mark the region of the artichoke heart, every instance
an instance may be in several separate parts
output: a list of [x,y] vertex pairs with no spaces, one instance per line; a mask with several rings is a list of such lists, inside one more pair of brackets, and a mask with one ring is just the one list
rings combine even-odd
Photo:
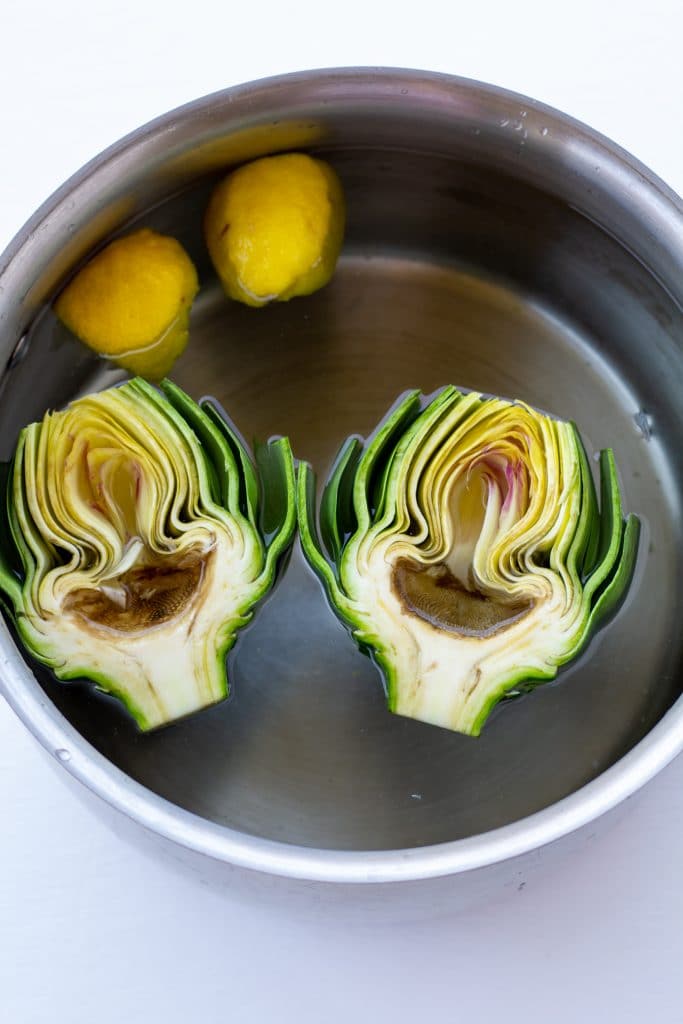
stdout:
[[524,404],[445,388],[429,401],[414,390],[398,403],[367,442],[353,436],[344,445],[324,489],[318,518],[315,511],[314,481],[310,466],[300,465],[297,485],[301,539],[307,559],[322,581],[334,610],[349,628],[362,651],[371,655],[385,676],[389,709],[399,714],[475,736],[500,698],[554,677],[559,667],[577,656],[601,622],[615,609],[631,581],[638,546],[639,522],[633,514],[624,520],[613,454],[607,449],[600,454],[600,506],[585,451],[576,427],[543,414]]
[[22,430],[12,464],[0,477],[0,568],[0,594],[27,649],[63,680],[85,677],[121,700],[143,730],[152,729],[227,697],[226,655],[257,603],[272,586],[279,561],[290,545],[296,522],[294,466],[288,440],[278,439],[257,448],[255,466],[237,432],[210,399],[197,404],[168,380],[161,383],[162,393],[140,379],[78,400]]

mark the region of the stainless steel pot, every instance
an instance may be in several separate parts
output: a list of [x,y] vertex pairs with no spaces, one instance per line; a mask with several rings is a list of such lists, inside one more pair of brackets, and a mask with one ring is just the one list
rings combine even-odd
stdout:
[[[120,814],[206,872],[232,878],[239,868],[332,888],[395,896],[429,886],[436,906],[446,891],[459,900],[497,879],[510,882],[546,846],[587,827],[638,789],[683,747],[681,690],[683,358],[683,210],[680,200],[633,158],[593,131],[533,101],[487,86],[446,76],[400,71],[351,70],[303,73],[227,90],[166,115],[117,144],[78,173],[26,225],[0,260],[0,459],[11,452],[19,426],[80,393],[116,379],[58,326],[49,308],[57,290],[92,249],[116,232],[142,222],[180,237],[199,267],[203,288],[193,316],[192,342],[174,377],[194,395],[216,394],[247,435],[289,434],[297,454],[312,461],[322,475],[348,432],[368,432],[401,390],[417,385],[427,391],[448,382],[518,398],[577,421],[593,447],[614,446],[628,507],[641,513],[646,528],[631,598],[579,662],[552,684],[499,710],[476,742],[387,714],[374,667],[357,653],[327,606],[297,551],[283,581],[238,647],[232,665],[234,697],[227,703],[151,736],[141,737],[113,703],[78,684],[63,685],[25,661],[4,625],[0,630],[0,674],[3,692],[19,716],[64,769]],[[345,186],[350,221],[343,259],[331,286],[312,297],[256,311],[227,302],[216,285],[201,239],[201,216],[211,187],[227,166],[267,151],[309,148],[335,163]]]

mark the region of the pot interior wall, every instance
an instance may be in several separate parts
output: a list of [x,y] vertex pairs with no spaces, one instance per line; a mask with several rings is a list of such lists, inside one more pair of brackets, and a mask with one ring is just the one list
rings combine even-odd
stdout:
[[[193,395],[218,396],[248,438],[287,433],[298,456],[313,461],[322,477],[348,432],[369,432],[398,394],[411,386],[430,391],[448,382],[520,399],[577,422],[591,452],[608,445],[615,449],[627,508],[641,514],[644,527],[636,579],[625,606],[575,665],[533,694],[500,707],[477,741],[387,714],[379,676],[338,624],[296,548],[283,580],[231,655],[232,698],[226,703],[150,736],[141,736],[114,703],[83,684],[59,684],[41,667],[34,670],[46,694],[92,744],[132,777],[184,808],[241,831],[309,846],[348,849],[383,849],[430,844],[485,832],[547,806],[592,779],[637,743],[678,697],[681,687],[681,389],[683,381],[683,315],[650,268],[615,239],[619,236],[561,199],[562,181],[546,188],[476,150],[423,143],[417,148],[338,132],[319,150],[335,164],[345,185],[350,220],[343,258],[331,285],[312,297],[253,311],[224,300],[210,269],[201,237],[202,214],[215,174],[196,174],[134,219],[173,234],[185,244],[200,270],[202,290],[194,311],[191,342],[173,377]],[[1,381],[0,457],[8,457],[21,425],[90,388],[105,386],[119,378],[66,335],[46,305],[36,316]]]

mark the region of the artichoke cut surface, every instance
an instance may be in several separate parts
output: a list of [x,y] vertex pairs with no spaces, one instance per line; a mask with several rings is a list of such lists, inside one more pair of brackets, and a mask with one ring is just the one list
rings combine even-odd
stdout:
[[363,651],[372,656],[384,674],[390,711],[475,736],[500,698],[554,677],[559,667],[577,656],[601,622],[616,608],[631,580],[638,545],[639,523],[633,514],[624,520],[613,455],[608,449],[600,454],[600,503],[577,428],[519,403],[446,388],[429,401],[412,391],[397,404],[367,443],[353,436],[344,444],[325,487],[317,516],[311,467],[300,465],[298,483],[300,532],[306,557],[323,582],[332,605]]
[[13,462],[0,478],[0,592],[26,648],[64,680],[85,676],[122,700],[143,730],[151,729],[223,699],[228,693],[225,655],[274,581],[278,562],[290,543],[296,522],[293,461],[287,439],[278,439],[256,449],[256,466],[228,420],[209,400],[198,405],[173,384],[164,380],[161,393],[138,378],[123,385],[79,400],[22,430]]

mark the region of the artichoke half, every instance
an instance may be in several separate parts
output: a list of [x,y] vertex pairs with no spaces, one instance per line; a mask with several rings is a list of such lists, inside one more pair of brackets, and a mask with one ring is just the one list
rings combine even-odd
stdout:
[[477,736],[495,704],[506,694],[517,693],[556,676],[559,666],[576,657],[600,623],[613,611],[630,583],[638,547],[639,521],[633,514],[624,521],[613,455],[608,449],[600,454],[600,508],[583,445],[575,426],[540,413],[526,405],[446,388],[426,403],[418,391],[410,392],[397,404],[367,443],[354,436],[344,444],[323,492],[317,534],[313,471],[302,463],[297,482],[300,530],[305,555],[325,586],[331,604],[364,652],[371,655],[384,674],[390,711],[467,734]]
[[296,523],[294,467],[289,442],[282,438],[256,448],[256,467],[232,426],[209,400],[198,405],[168,380],[161,383],[162,393],[136,378],[119,387],[80,399],[22,430],[12,464],[0,476],[0,539],[0,592],[26,648],[63,680],[86,677],[123,701],[142,730],[149,730],[225,698],[229,693],[225,657],[258,602],[273,584],[278,563],[290,544]]

